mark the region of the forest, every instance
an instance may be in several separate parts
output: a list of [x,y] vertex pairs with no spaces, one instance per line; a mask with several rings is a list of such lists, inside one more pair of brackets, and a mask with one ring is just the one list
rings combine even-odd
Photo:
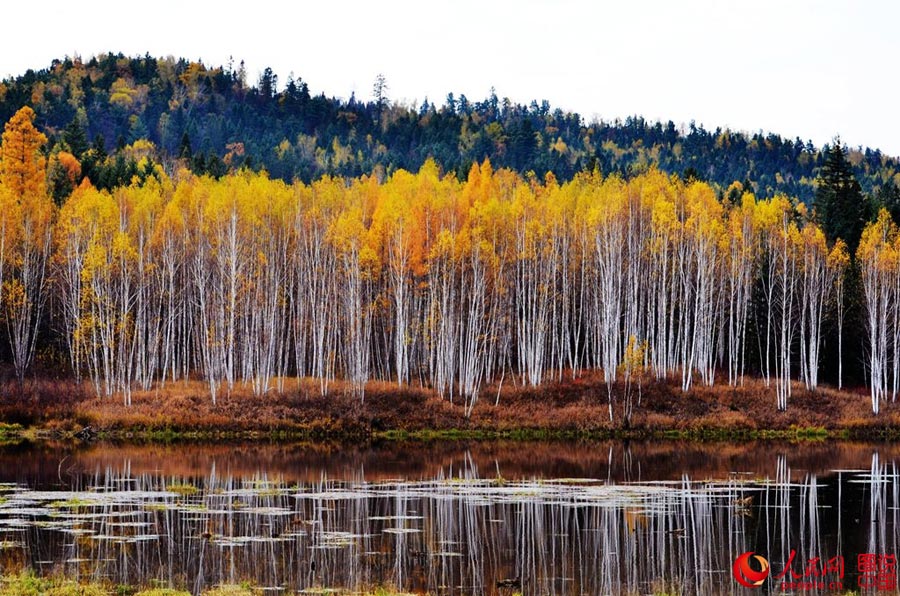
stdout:
[[[476,162],[462,179],[428,159],[415,174],[399,168],[389,176],[322,177],[310,183],[284,181],[246,167],[218,177],[193,173],[184,157],[171,174],[153,158],[153,145],[142,138],[122,150],[135,158],[137,172],[129,184],[101,190],[81,175],[81,163],[68,151],[46,156],[47,137],[35,127],[35,111],[23,106],[5,125],[0,152],[0,301],[12,365],[21,384],[38,350],[59,349],[76,379],[88,380],[99,396],[119,396],[128,404],[132,390],[202,377],[213,401],[239,384],[259,395],[280,390],[289,376],[313,378],[324,396],[340,378],[361,401],[370,379],[429,388],[471,410],[487,384],[512,379],[528,387],[591,370],[602,371],[611,419],[617,401],[629,417],[644,382],[675,378],[686,393],[694,384],[740,386],[748,373],[763,377],[781,411],[789,407],[793,379],[814,391],[819,383],[825,329],[836,330],[838,387],[842,384],[844,323],[850,310],[865,320],[866,369],[874,413],[900,390],[900,233],[887,208],[873,216],[841,146],[832,148],[819,174],[815,206],[781,195],[763,199],[736,181],[723,190],[705,181],[666,174],[655,168],[630,177],[593,171],[577,173],[567,182]],[[54,161],[74,191],[57,207],[51,190]]]
[[[736,180],[757,197],[792,196],[810,205],[814,198],[816,180],[831,147],[815,147],[810,141],[784,138],[774,133],[708,130],[698,123],[650,122],[639,116],[613,121],[591,121],[538,100],[519,105],[489,89],[482,101],[449,92],[445,98],[427,98],[417,105],[403,105],[390,100],[389,82],[378,76],[369,100],[352,96],[342,99],[316,94],[302,78],[291,75],[283,82],[268,68],[253,82],[242,63],[213,66],[183,59],[143,56],[131,57],[111,53],[84,60],[76,56],[53,61],[51,66],[0,82],[0,122],[6,122],[24,105],[36,112],[36,124],[50,139],[44,150],[50,159],[53,196],[59,205],[73,188],[54,157],[64,152],[74,156],[82,166],[75,183],[87,176],[96,188],[110,190],[130,183],[134,175],[147,176],[130,146],[143,139],[153,144],[152,158],[171,174],[182,159],[195,174],[217,177],[245,166],[291,184],[296,179],[308,184],[325,175],[352,178],[368,175],[389,176],[399,169],[415,172],[430,158],[444,171],[464,180],[473,164],[489,159],[493,166],[543,178],[550,171],[562,183],[584,171],[629,178],[655,167],[665,173],[703,180],[723,190]],[[900,217],[899,160],[872,148],[849,148],[846,156],[864,193]]]

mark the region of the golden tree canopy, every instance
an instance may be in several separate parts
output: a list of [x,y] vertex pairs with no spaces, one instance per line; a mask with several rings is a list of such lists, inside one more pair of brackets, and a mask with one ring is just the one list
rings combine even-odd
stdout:
[[16,198],[41,196],[45,195],[46,173],[46,160],[39,150],[47,141],[47,137],[34,127],[35,112],[27,106],[17,111],[5,126],[0,147],[0,181]]

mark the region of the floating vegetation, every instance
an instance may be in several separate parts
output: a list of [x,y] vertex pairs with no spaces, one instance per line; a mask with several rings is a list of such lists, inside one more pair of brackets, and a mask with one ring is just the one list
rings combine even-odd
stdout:
[[134,544],[144,542],[156,541],[160,539],[160,535],[144,534],[145,535],[129,536],[121,536],[117,537],[112,541],[118,544]]
[[292,495],[295,499],[308,499],[326,501],[342,501],[363,499],[367,499],[367,491],[352,490],[348,489],[339,490],[335,489],[326,491],[299,493]]
[[68,534],[75,536],[89,535],[94,533],[94,530],[86,528],[62,528],[58,530],[63,533]]
[[112,541],[118,538],[118,536],[112,535],[101,534],[97,534],[92,536],[91,535],[91,539],[99,541]]
[[178,508],[176,505],[168,503],[149,503],[142,506],[147,511],[155,512],[159,512],[171,510]]
[[55,501],[47,505],[51,508],[58,509],[75,509],[75,510],[97,506],[102,506],[102,503],[95,501],[91,501],[76,497],[65,501]]
[[241,506],[244,513],[249,515],[270,516],[276,516],[293,515],[294,511],[290,509],[278,507],[255,507],[242,504]]
[[356,540],[363,537],[363,535],[345,531],[329,531],[327,532],[321,532],[318,537],[320,542],[311,546],[311,548],[340,548],[352,546],[356,543]]
[[183,512],[194,513],[201,512],[208,513],[210,508],[204,503],[190,503],[186,504],[182,504],[177,507],[177,509]]
[[34,517],[39,517],[51,515],[52,510],[48,508],[24,507],[11,507],[0,510],[3,515],[27,516]]
[[34,522],[33,526],[44,529],[57,529],[55,530],[73,529],[77,522],[77,520],[43,520]]
[[421,533],[422,530],[414,528],[390,527],[392,528],[384,528],[383,532],[391,534],[412,534]]
[[154,524],[150,522],[137,521],[133,522],[108,522],[106,527],[121,528],[143,528],[152,527]]
[[264,544],[272,544],[278,542],[284,542],[289,540],[289,538],[281,537],[251,536],[236,536],[227,538],[221,537],[213,540],[214,543],[221,546],[242,546],[253,543]]
[[183,497],[197,495],[200,491],[199,487],[189,484],[170,484],[165,487],[167,491]]
[[[69,513],[55,512],[50,514],[54,517],[58,517],[70,520],[91,521],[118,519],[139,515],[141,512],[105,511],[85,513]],[[114,506],[114,504],[109,504],[109,506]]]
[[214,493],[218,496],[237,498],[272,497],[288,493],[289,489],[286,487],[279,488],[270,484],[263,487],[247,488],[236,489]]

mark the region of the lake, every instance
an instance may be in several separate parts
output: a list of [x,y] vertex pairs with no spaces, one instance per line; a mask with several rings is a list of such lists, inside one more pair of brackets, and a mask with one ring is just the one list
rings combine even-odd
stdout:
[[[832,593],[871,584],[897,594],[895,559],[900,531],[900,486],[897,475],[900,445],[839,442],[805,443],[559,442],[483,442],[385,443],[361,446],[341,444],[182,444],[177,446],[97,444],[77,448],[49,444],[0,448],[0,565],[6,574],[28,566],[40,573],[65,572],[68,576],[119,583],[175,585],[194,591],[225,582],[249,582],[277,593],[322,593],[387,586],[411,592],[438,594],[715,594],[750,593]],[[767,558],[771,568],[761,590],[741,587],[732,572],[736,557],[748,550]],[[763,569],[761,561],[751,556],[745,582]]]

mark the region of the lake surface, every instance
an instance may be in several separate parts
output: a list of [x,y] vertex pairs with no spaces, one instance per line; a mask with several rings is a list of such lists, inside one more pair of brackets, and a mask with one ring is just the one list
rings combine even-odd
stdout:
[[[848,443],[699,443],[669,442],[460,442],[363,446],[320,444],[278,445],[263,444],[150,446],[99,444],[77,449],[50,445],[0,448],[0,566],[5,573],[29,566],[41,573],[63,572],[80,578],[135,584],[163,583],[198,590],[221,583],[247,581],[279,593],[322,593],[322,589],[358,590],[378,585],[434,594],[645,594],[663,591],[690,594],[785,593],[781,581],[805,581],[816,585],[793,586],[791,593],[833,593],[839,582],[846,591],[878,580],[892,594],[890,556],[896,554],[900,529],[899,445]],[[731,570],[736,557],[749,550],[767,557],[772,569],[761,590],[740,587]],[[873,555],[876,568],[860,575],[859,555]]]

